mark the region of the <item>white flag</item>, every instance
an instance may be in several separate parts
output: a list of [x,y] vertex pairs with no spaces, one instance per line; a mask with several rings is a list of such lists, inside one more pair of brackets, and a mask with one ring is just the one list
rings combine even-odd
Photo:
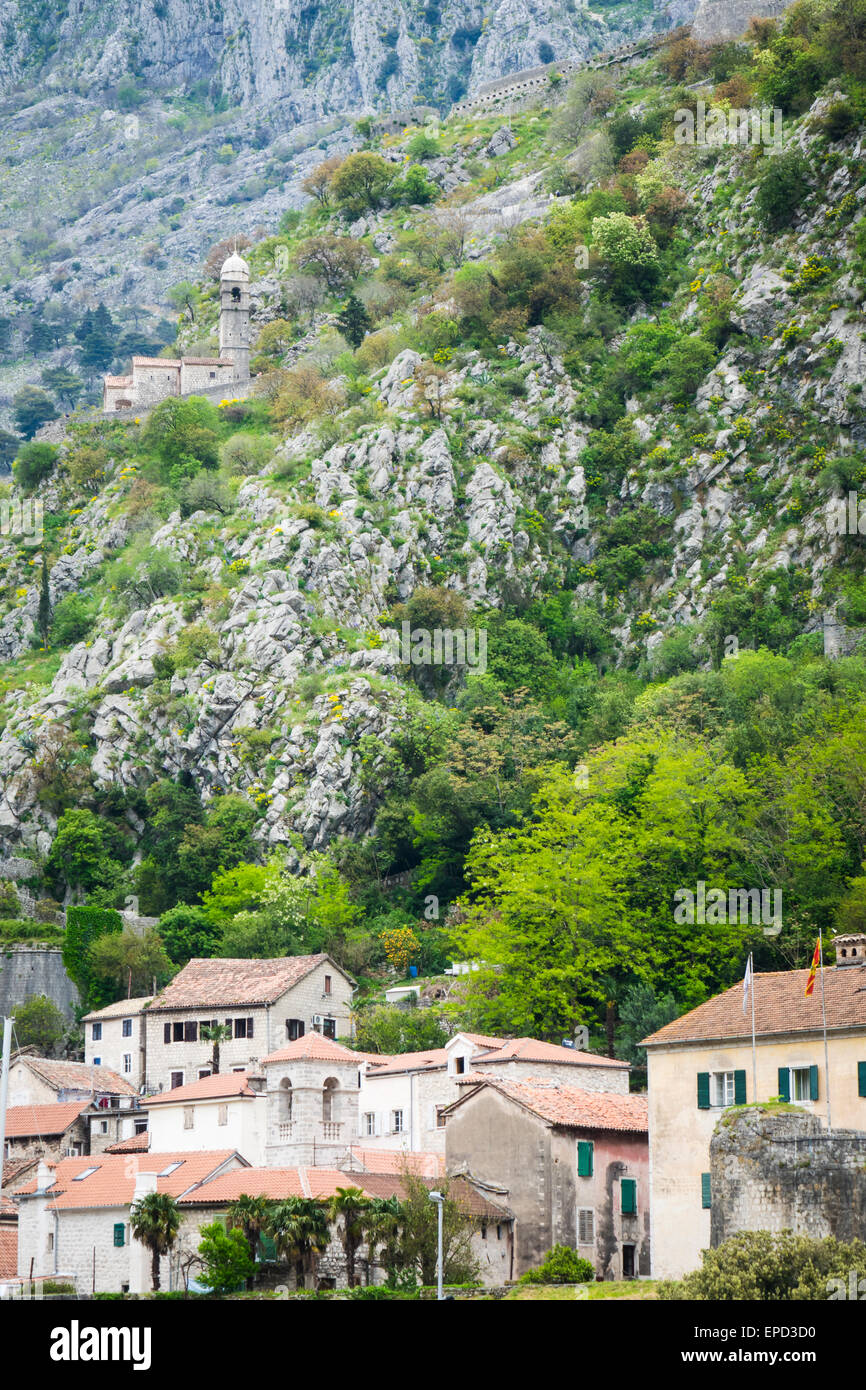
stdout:
[[743,1013],[745,1014],[747,1010],[747,1004],[749,995],[749,991],[752,986],[752,958],[750,953],[747,963],[743,984]]

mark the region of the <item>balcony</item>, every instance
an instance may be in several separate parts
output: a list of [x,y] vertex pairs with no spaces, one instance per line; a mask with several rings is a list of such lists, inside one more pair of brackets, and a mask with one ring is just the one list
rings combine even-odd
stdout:
[[291,1122],[280,1123],[278,1127],[279,1139],[280,1142],[287,1142],[291,1140],[293,1127]]
[[326,1140],[339,1140],[342,1128],[342,1122],[327,1121],[323,1121],[322,1130],[323,1128],[323,1138]]

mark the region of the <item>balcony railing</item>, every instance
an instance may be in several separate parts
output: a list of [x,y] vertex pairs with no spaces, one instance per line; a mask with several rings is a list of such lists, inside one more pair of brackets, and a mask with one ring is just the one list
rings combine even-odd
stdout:
[[340,1134],[342,1127],[342,1122],[323,1121],[323,1138],[327,1140],[339,1140]]
[[293,1127],[291,1122],[279,1123],[279,1138],[280,1142],[286,1142],[291,1140]]

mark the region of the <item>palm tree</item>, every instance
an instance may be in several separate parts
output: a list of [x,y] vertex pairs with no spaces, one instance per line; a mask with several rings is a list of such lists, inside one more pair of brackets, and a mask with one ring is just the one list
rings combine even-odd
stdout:
[[306,1287],[307,1272],[315,1274],[316,1256],[327,1247],[330,1239],[330,1228],[324,1208],[318,1200],[296,1197],[290,1197],[271,1206],[269,1219],[268,1230],[274,1241],[277,1252],[284,1258],[297,1260],[300,1266],[301,1279]]
[[242,1193],[229,1207],[227,1212],[229,1228],[240,1227],[248,1245],[251,1259],[255,1262],[259,1237],[268,1224],[270,1217],[271,1203],[264,1196],[252,1197]]
[[168,1193],[153,1192],[143,1195],[130,1209],[130,1223],[133,1235],[152,1253],[152,1285],[154,1290],[160,1290],[160,1257],[170,1251],[177,1237],[181,1219],[181,1215],[177,1202]]
[[211,1024],[202,1024],[199,1031],[201,1040],[211,1042],[212,1048],[211,1068],[214,1075],[219,1074],[220,1064],[220,1042],[230,1040],[232,1036],[232,1031],[230,1027],[216,1023]]
[[385,1269],[389,1284],[406,1264],[400,1246],[403,1210],[400,1200],[394,1196],[390,1198],[372,1198],[369,1203],[366,1225],[370,1266],[379,1265]]
[[355,1287],[355,1261],[357,1250],[365,1238],[370,1202],[361,1189],[353,1187],[345,1188],[337,1187],[336,1192],[328,1204],[327,1213],[329,1221],[336,1223],[346,1257],[347,1282],[350,1288]]

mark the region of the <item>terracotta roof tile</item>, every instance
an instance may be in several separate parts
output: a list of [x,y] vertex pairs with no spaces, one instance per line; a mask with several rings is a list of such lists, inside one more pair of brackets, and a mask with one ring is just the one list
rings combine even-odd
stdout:
[[[524,1081],[485,1076],[481,1081],[554,1125],[570,1128],[612,1130],[622,1132],[646,1132],[648,1128],[648,1103],[646,1095],[638,1094],[623,1095],[611,1092],[586,1091],[545,1078],[528,1078]],[[468,1096],[461,1096],[452,1109],[466,1103],[475,1091]]]
[[16,1278],[17,1274],[18,1252],[18,1233],[17,1222],[4,1222],[0,1223],[0,1279],[7,1280]]
[[[144,1155],[135,1161],[123,1154],[101,1154],[88,1157],[62,1159],[53,1165],[55,1182],[48,1190],[53,1209],[73,1209],[127,1206],[133,1201],[137,1173],[160,1173],[174,1164],[173,1171],[158,1179],[157,1190],[179,1197],[237,1155],[234,1150],[190,1151]],[[36,1178],[15,1195],[26,1198],[36,1192]],[[91,1169],[95,1170],[86,1177],[75,1178]]]
[[443,1048],[399,1054],[390,1058],[378,1060],[386,1062],[383,1066],[377,1065],[375,1070],[369,1073],[368,1076],[375,1077],[416,1070],[435,1070],[447,1066],[450,1054]]
[[[192,959],[165,988],[148,1008],[149,1013],[166,1012],[184,1008],[194,1008],[252,1006],[273,1003],[317,966],[330,958],[324,954],[270,959]],[[333,961],[334,969],[341,970]]]
[[[330,1168],[299,1167],[295,1168],[249,1168],[224,1174],[208,1182],[183,1199],[182,1205],[219,1204],[232,1202],[242,1195],[267,1197],[276,1200],[291,1196],[325,1199],[334,1195],[338,1187],[357,1187],[370,1196],[381,1195],[367,1187],[367,1176]],[[397,1184],[394,1178],[383,1179],[394,1189]]]
[[88,1108],[89,1102],[77,1101],[38,1105],[15,1106],[7,1108],[6,1123],[6,1139],[15,1138],[45,1137],[61,1135],[75,1122],[84,1110]]
[[202,1100],[241,1097],[253,1097],[260,1093],[250,1087],[248,1073],[244,1071],[213,1074],[182,1086],[148,1097],[146,1101],[148,1108],[168,1104],[183,1104],[198,1100]]
[[602,1067],[627,1070],[629,1066],[627,1062],[595,1054],[568,1048],[527,1037],[507,1040],[496,1050],[472,1058],[473,1067],[481,1065],[485,1066],[512,1060],[532,1062],[554,1062],[567,1065]]
[[401,1174],[405,1165],[411,1171],[423,1177],[436,1178],[445,1174],[445,1154],[397,1149],[381,1149],[373,1146],[351,1145],[350,1150],[352,1165],[357,1162],[367,1174]]
[[37,1156],[8,1158],[3,1161],[2,1172],[2,1185],[4,1193],[16,1190],[21,1185],[26,1173],[40,1162]]
[[144,996],[142,997],[130,998],[115,1002],[98,1010],[94,1010],[83,1016],[82,1021],[86,1022],[100,1020],[129,1017],[139,1014],[154,996]]
[[148,1152],[150,1141],[149,1131],[144,1130],[124,1140],[106,1147],[105,1153],[118,1154],[138,1152]]
[[36,1074],[55,1090],[79,1090],[83,1092],[133,1096],[137,1095],[136,1088],[114,1071],[105,1066],[44,1058],[25,1054],[22,1059]]
[[[804,993],[809,970],[798,970],[756,974],[754,978],[755,1026],[756,1036],[820,1032],[822,1028],[821,981],[817,979],[813,995],[807,998]],[[668,1043],[725,1039],[751,1038],[751,1007],[743,1013],[743,986],[740,982],[645,1038],[642,1045],[656,1046]],[[825,1005],[828,1030],[847,1028],[866,1028],[866,967],[828,967],[824,972]]]
[[354,1062],[358,1064],[365,1061],[383,1064],[392,1060],[384,1055],[358,1052],[322,1035],[312,1030],[262,1059],[262,1065],[276,1062],[306,1059],[341,1062]]
[[138,366],[154,367],[152,366],[177,369],[181,366],[180,359],[155,358],[144,356],[135,356],[131,359],[133,367]]
[[503,1044],[510,1040],[497,1037],[483,1035],[462,1031],[457,1036],[463,1037],[482,1048],[488,1049],[497,1049],[503,1046]]

